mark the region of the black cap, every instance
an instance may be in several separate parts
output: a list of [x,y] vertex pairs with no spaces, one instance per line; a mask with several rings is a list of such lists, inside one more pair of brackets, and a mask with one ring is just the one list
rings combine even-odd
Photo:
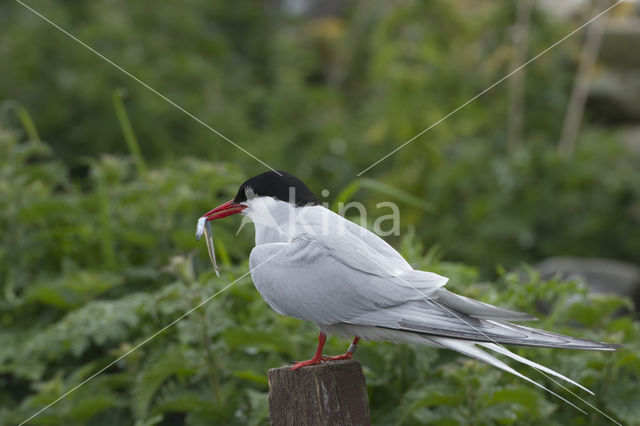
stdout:
[[318,205],[319,203],[309,188],[300,180],[291,174],[284,171],[268,171],[259,175],[253,177],[244,182],[240,187],[238,192],[233,201],[235,203],[241,203],[247,201],[246,189],[250,188],[253,193],[257,196],[268,196],[279,200],[296,204],[297,206]]

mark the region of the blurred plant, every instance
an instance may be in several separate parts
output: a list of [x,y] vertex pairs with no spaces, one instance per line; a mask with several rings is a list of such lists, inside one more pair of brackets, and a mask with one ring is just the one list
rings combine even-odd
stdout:
[[[69,180],[67,169],[51,156],[44,142],[18,141],[15,132],[0,132],[0,227],[3,231],[0,260],[3,294],[0,304],[0,402],[0,424],[19,423],[244,273],[251,237],[236,236],[221,223],[217,232],[227,254],[221,280],[214,277],[204,247],[194,251],[193,222],[214,198],[229,198],[241,177],[234,167],[191,159],[178,160],[172,169],[152,168],[141,174],[129,159],[107,156],[88,164],[90,177],[83,181]],[[275,314],[260,297],[247,277],[33,419],[31,424],[131,424],[142,425],[267,424],[267,369],[307,357],[315,348],[315,326]],[[629,301],[613,296],[593,296],[576,282],[542,281],[532,270],[525,276],[504,273],[495,283],[479,283],[476,268],[441,261],[435,247],[426,256],[416,232],[408,232],[400,243],[401,251],[416,267],[427,268],[452,278],[449,287],[465,295],[539,315],[543,328],[615,343],[624,342],[626,346],[613,354],[537,349],[518,349],[518,353],[564,372],[596,391],[597,397],[588,400],[619,420],[632,425],[640,416],[635,392],[640,376],[639,323],[619,310],[631,308]],[[541,391],[487,366],[443,350],[368,342],[357,355],[367,374],[373,418],[376,424],[465,424],[472,418],[478,424],[583,424],[586,417]],[[333,338],[327,344],[327,352],[342,352],[347,342]],[[526,372],[569,399],[573,397],[530,370]],[[590,413],[591,422],[598,423],[602,418]]]
[[[156,6],[150,15],[147,5],[116,0],[104,0],[78,5],[57,1],[36,6],[42,13],[126,69],[266,161],[319,185],[329,178],[337,186],[346,184],[355,173],[438,119],[509,71],[510,31],[515,16],[515,4],[487,2],[408,1],[398,5],[379,0],[351,2],[344,15],[315,18],[289,16],[283,9],[237,5],[231,7],[220,1],[190,0],[179,6],[169,3]],[[160,161],[184,154],[236,162],[251,173],[260,170],[261,166],[59,32],[17,4],[0,4],[0,22],[9,41],[0,50],[4,78],[0,80],[0,98],[19,99],[33,114],[45,139],[53,142],[57,154],[74,167],[83,155],[97,158],[103,153],[125,153],[119,129],[112,125],[111,97],[114,89],[121,87],[130,95],[127,108],[148,161]],[[424,170],[433,149],[459,139],[472,143],[480,135],[486,143],[506,137],[499,123],[507,121],[507,93],[497,90],[471,105],[453,120],[447,120],[399,156],[395,162],[404,165],[404,176]],[[572,79],[570,73],[559,73],[565,56],[549,56],[527,69],[525,129],[557,138],[558,115],[563,113]],[[535,53],[553,42],[566,31],[565,25],[534,13],[529,48]]]
[[[527,107],[521,125],[524,140],[513,140],[508,152],[508,91],[497,88],[357,180],[354,175],[506,74],[512,57],[508,34],[516,16],[516,2],[354,1],[343,16],[307,18],[252,4],[194,0],[156,3],[151,14],[146,3],[114,0],[72,4],[60,1],[37,5],[46,15],[272,165],[294,172],[314,189],[329,188],[337,203],[357,196],[375,205],[383,195],[401,203],[404,236],[395,242],[413,265],[447,275],[453,290],[492,303],[540,314],[542,328],[627,345],[616,353],[592,353],[520,348],[517,352],[572,376],[598,393],[590,401],[625,424],[639,424],[637,392],[640,374],[639,326],[624,298],[589,295],[580,283],[541,279],[531,271],[523,276],[494,271],[496,265],[512,266],[558,254],[607,257],[637,261],[640,250],[640,156],[625,148],[609,132],[584,125],[572,159],[557,155],[555,146],[574,76],[571,59],[579,55],[580,43],[573,39],[529,67],[521,102]],[[221,279],[215,279],[203,246],[196,246],[193,231],[196,217],[234,194],[240,181],[262,170],[258,164],[197,125],[12,2],[0,3],[0,22],[6,38],[0,47],[0,99],[17,99],[2,104],[0,119],[0,424],[17,424],[245,272],[252,235],[234,235],[233,221],[218,225],[215,244],[223,266]],[[271,312],[246,278],[34,419],[32,424],[191,424],[267,424],[267,369],[309,356],[315,348],[315,327]],[[367,342],[358,355],[366,370],[373,416],[376,424],[598,424],[604,420],[594,413],[588,418],[522,381],[446,351]],[[566,34],[570,25],[548,19],[534,9],[530,17],[529,50],[532,56]],[[342,353],[346,343],[332,338],[326,352]],[[574,398],[529,370],[532,375],[570,399]]]
[[[510,78],[508,82],[509,86],[509,109],[507,142],[508,148],[512,151],[517,148],[522,141],[522,125],[524,117],[524,96],[525,76],[526,72],[525,68],[522,68]],[[513,42],[511,52],[510,69],[515,70],[523,65],[527,61],[528,43],[530,34],[531,18],[535,1],[533,0],[518,0],[516,3],[516,20],[513,26],[512,33]]]
[[407,192],[400,189],[376,180],[367,178],[357,178],[339,192],[332,204],[332,209],[337,210],[340,205],[348,203],[360,189],[370,189],[398,200],[427,212],[433,211],[433,206],[428,202]]
[[[514,57],[511,34],[519,3],[523,23],[530,2],[409,1],[392,5],[383,1],[351,3],[343,15],[319,17],[290,16],[283,10],[198,0],[189,0],[177,15],[174,3],[158,5],[150,16],[146,5],[117,0],[70,6],[61,2],[40,5],[42,12],[118,63],[277,168],[287,169],[315,188],[326,188],[345,199],[361,186],[374,190],[366,196],[371,201],[381,195],[391,196],[401,203],[403,217],[426,242],[440,245],[446,257],[482,266],[483,272],[492,271],[496,262],[508,266],[559,254],[638,259],[638,238],[628,236],[639,226],[637,183],[626,167],[603,180],[599,175],[638,160],[620,148],[614,136],[585,126],[576,156],[567,162],[552,156],[574,79],[571,58],[579,56],[581,41],[573,38],[527,67],[527,83],[518,99],[527,108],[516,133],[527,137],[510,143],[519,149],[507,150],[509,106],[509,89],[497,87],[357,180],[354,175],[506,74]],[[247,177],[263,170],[258,163],[202,128],[142,87],[14,4],[0,4],[0,22],[8,38],[0,53],[5,78],[0,79],[0,98],[19,99],[21,107],[16,110],[31,140],[51,140],[56,153],[70,169],[66,180],[89,176],[100,186],[105,168],[120,168],[118,160],[109,167],[104,153],[129,154],[137,173],[144,174],[148,163],[169,166],[184,154],[237,165]],[[551,19],[535,7],[530,14],[528,48],[533,56],[573,29],[574,24]],[[108,238],[118,232],[106,226],[105,191],[94,193],[97,218],[102,217],[99,244],[108,263],[118,252]],[[38,131],[26,111],[26,106],[38,124]],[[91,160],[100,163],[96,168],[87,167]],[[42,73],[43,60],[51,72]],[[128,92],[126,109],[121,95]],[[113,105],[120,127],[114,124]]]
[[[608,17],[604,16],[591,24],[587,30],[574,83],[568,105],[566,114],[557,148],[560,153],[567,156],[571,156],[575,149],[576,141],[581,125],[590,85],[590,81],[595,68],[606,26]],[[606,8],[608,2],[595,0],[592,2],[594,15]]]
[[146,165],[141,151],[140,146],[125,108],[123,100],[126,94],[126,92],[122,89],[116,89],[113,94],[113,100],[114,108],[124,135],[131,156],[135,162],[139,173],[146,173]]
[[[487,273],[497,264],[513,266],[523,261],[534,261],[557,255],[568,255],[636,260],[640,249],[640,175],[634,172],[640,162],[640,156],[600,132],[585,134],[573,157],[567,158],[558,154],[544,142],[530,142],[511,157],[496,156],[491,148],[480,144],[452,147],[441,160],[442,164],[430,170],[430,179],[424,183],[424,196],[436,207],[431,216],[420,215],[416,220],[426,241],[439,243],[447,258],[461,260],[483,267]],[[402,216],[409,221],[413,220],[408,210]]]

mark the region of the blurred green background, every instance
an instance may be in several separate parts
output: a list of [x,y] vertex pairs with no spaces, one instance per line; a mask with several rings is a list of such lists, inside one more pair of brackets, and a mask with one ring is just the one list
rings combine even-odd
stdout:
[[[571,376],[596,392],[597,396],[579,395],[623,424],[640,424],[640,327],[632,300],[640,282],[622,294],[591,292],[587,282],[543,274],[532,265],[556,256],[623,261],[631,269],[640,257],[640,61],[632,38],[639,19],[638,6],[622,4],[358,178],[357,174],[613,3],[574,1],[572,9],[545,1],[297,1],[229,2],[197,0],[158,2],[32,0],[29,5],[268,164],[296,174],[330,205],[349,200],[363,201],[375,214],[377,203],[391,200],[401,206],[401,236],[388,239],[413,265],[448,275],[453,291],[538,315],[540,328],[626,345],[614,354],[519,348],[517,352]],[[214,229],[223,277],[214,276],[203,244],[195,243],[194,228],[197,216],[233,196],[240,182],[266,168],[15,2],[0,3],[0,322],[0,424],[17,424],[243,274],[254,237],[250,226],[235,235],[240,220],[229,219]],[[40,425],[267,424],[267,369],[311,356],[315,347],[315,326],[274,314],[246,278],[30,421]],[[523,371],[589,411],[588,417],[527,383],[447,351],[401,345],[365,343],[357,355],[367,376],[373,421],[377,424],[605,424],[608,420],[533,370]],[[343,352],[348,342],[332,338],[326,352]]]

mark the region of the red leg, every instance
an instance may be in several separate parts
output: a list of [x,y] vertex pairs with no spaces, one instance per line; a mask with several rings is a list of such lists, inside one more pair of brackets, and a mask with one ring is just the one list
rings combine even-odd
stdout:
[[359,342],[360,338],[356,336],[357,337],[354,337],[353,341],[348,350],[345,354],[334,356],[326,356],[322,357],[322,361],[332,361],[339,360],[350,359],[353,357],[353,353],[356,351],[358,342]]
[[320,364],[322,360],[322,351],[327,337],[324,333],[320,332],[318,337],[318,341],[319,341],[316,353],[312,359],[306,361],[300,362],[295,362],[293,366],[289,369],[296,370],[303,367],[310,365]]

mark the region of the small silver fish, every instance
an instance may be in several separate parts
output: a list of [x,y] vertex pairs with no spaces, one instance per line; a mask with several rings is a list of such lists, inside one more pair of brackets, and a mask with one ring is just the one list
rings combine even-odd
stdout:
[[206,216],[203,216],[198,219],[196,231],[196,238],[198,242],[202,236],[204,232],[204,228],[206,221]]
[[220,278],[219,270],[216,259],[215,252],[215,246],[214,246],[212,230],[210,222],[206,220],[204,227],[205,240],[207,245],[208,252],[216,274]]

